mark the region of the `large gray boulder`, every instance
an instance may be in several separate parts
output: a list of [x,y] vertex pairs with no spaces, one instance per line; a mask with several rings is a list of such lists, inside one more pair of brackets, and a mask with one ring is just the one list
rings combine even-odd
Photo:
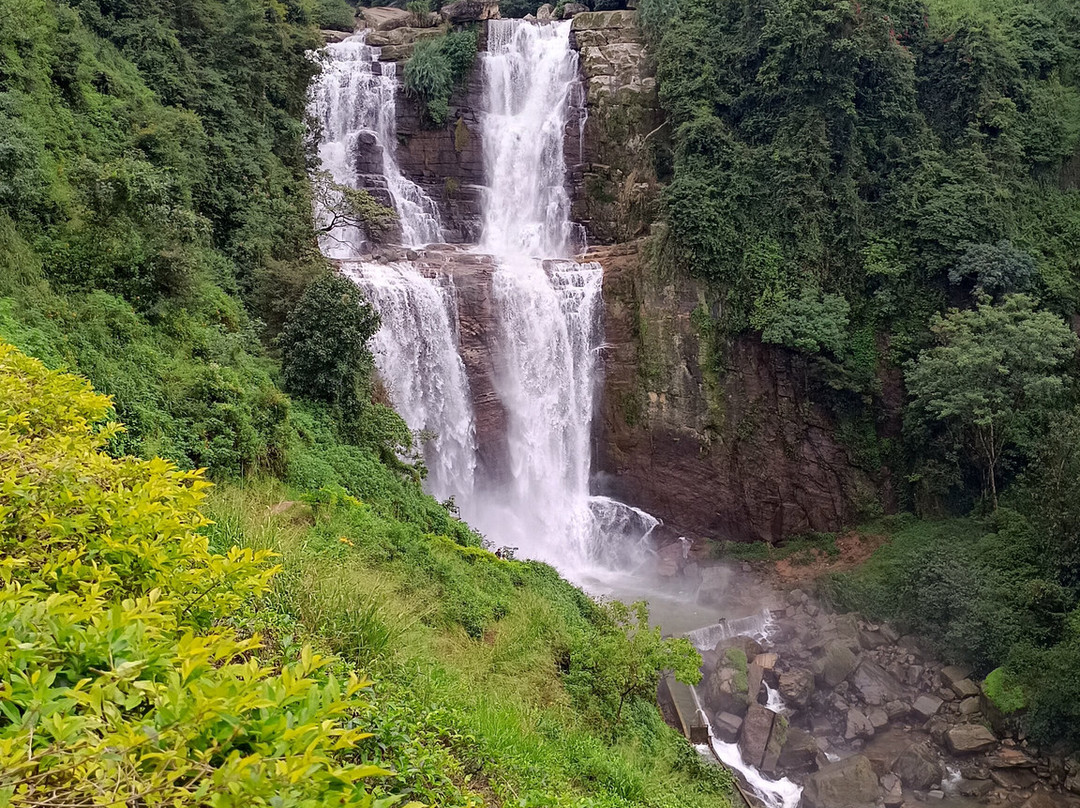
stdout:
[[457,0],[444,6],[438,11],[442,18],[448,22],[458,24],[472,22],[478,22],[493,19],[500,19],[499,2],[490,0]]
[[816,764],[820,753],[817,741],[811,733],[798,727],[789,726],[778,762],[778,768],[783,771],[802,770],[812,769]]
[[844,641],[835,640],[830,642],[824,647],[822,655],[818,662],[818,669],[820,677],[824,684],[829,687],[835,687],[845,680],[856,668],[858,664],[858,658]]
[[377,7],[373,8],[358,8],[358,17],[360,21],[360,26],[376,31],[386,31],[410,25],[412,18],[412,14],[406,10],[389,7]]
[[945,736],[947,745],[952,754],[967,755],[990,750],[997,745],[997,737],[989,730],[980,724],[967,724],[954,727],[946,732]]
[[815,690],[814,676],[812,672],[802,669],[796,669],[779,674],[778,689],[786,704],[796,709],[803,709],[807,707]]
[[880,666],[867,659],[863,659],[851,676],[851,684],[867,704],[875,706],[883,705],[893,701],[902,700],[904,696],[904,689],[894,677]]
[[939,759],[932,749],[925,743],[914,743],[909,746],[897,757],[892,766],[892,770],[901,780],[905,785],[912,789],[923,791],[929,790],[941,783],[944,773]]
[[742,727],[738,742],[743,759],[752,766],[760,768],[765,757],[773,731],[773,727],[776,714],[756,702],[749,705]]
[[806,808],[870,808],[875,805],[879,795],[878,779],[869,760],[865,756],[857,755],[830,764],[807,777],[804,788],[802,805]]

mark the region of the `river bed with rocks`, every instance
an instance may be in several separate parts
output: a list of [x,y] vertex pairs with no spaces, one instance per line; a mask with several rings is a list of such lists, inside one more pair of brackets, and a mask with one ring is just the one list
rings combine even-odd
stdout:
[[[789,780],[802,788],[800,805],[806,808],[844,808],[848,806],[907,806],[929,803],[947,808],[983,806],[1021,806],[1025,808],[1080,808],[1080,761],[1040,750],[994,708],[970,670],[943,664],[919,638],[903,634],[893,626],[831,611],[814,594],[813,581],[777,586],[755,565],[698,559],[687,548],[673,543],[659,550],[656,572],[643,582],[640,573],[627,581],[625,591],[607,581],[612,595],[624,598],[648,597],[653,621],[670,634],[687,635],[702,652],[702,680],[695,690],[715,745],[732,745],[740,753],[744,769],[768,782]],[[746,782],[746,791],[768,805],[791,805],[790,792],[780,787],[767,792]]]

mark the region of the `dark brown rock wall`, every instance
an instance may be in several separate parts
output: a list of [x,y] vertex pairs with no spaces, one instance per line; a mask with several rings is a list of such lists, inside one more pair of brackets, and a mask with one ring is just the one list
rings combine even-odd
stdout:
[[749,337],[739,337],[717,348],[713,339],[700,333],[700,324],[708,323],[708,291],[702,284],[685,277],[663,277],[648,265],[635,243],[597,249],[589,257],[605,266],[605,377],[597,427],[598,467],[610,493],[651,512],[683,535],[719,539],[772,541],[805,531],[834,531],[856,519],[860,505],[876,496],[869,477],[855,466],[846,448],[835,438],[835,425],[825,411],[806,397],[805,378],[795,356]]
[[451,98],[450,113],[444,126],[433,129],[423,118],[420,105],[404,93],[399,93],[397,100],[398,163],[403,173],[419,185],[439,204],[447,239],[450,243],[470,243],[479,240],[481,189],[484,183],[484,169],[479,120],[482,98],[481,72],[477,63],[464,84],[456,90]]

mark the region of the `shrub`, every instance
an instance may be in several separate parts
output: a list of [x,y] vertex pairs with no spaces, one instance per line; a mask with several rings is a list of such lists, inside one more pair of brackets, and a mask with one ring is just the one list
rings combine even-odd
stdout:
[[359,288],[349,280],[337,274],[327,274],[311,284],[289,317],[280,337],[283,357],[283,378],[286,389],[299,396],[328,403],[351,417],[358,415],[368,397],[368,387],[372,366],[372,356],[366,344],[379,328],[379,315],[365,300]]
[[1003,668],[999,667],[990,672],[983,683],[983,691],[993,704],[1003,713],[1007,715],[1019,711],[1027,706],[1027,698],[1022,688],[1010,673]]
[[603,605],[602,620],[596,630],[580,637],[570,656],[570,669],[566,677],[567,687],[582,708],[613,728],[621,722],[624,708],[638,698],[653,699],[662,673],[669,669],[680,682],[693,685],[700,680],[700,656],[686,638],[663,639],[660,628],[649,626],[647,603],[638,602],[629,607],[618,601]]
[[179,471],[164,460],[112,459],[101,450],[121,427],[105,421],[112,403],[75,377],[54,372],[0,342],[0,516],[0,797],[9,805],[63,804],[189,806],[273,803],[294,807],[330,798],[341,806],[371,805],[363,779],[386,771],[347,763],[340,755],[366,736],[353,722],[366,706],[359,693],[368,683],[352,677],[344,685],[325,673],[328,661],[305,648],[298,659],[278,668],[259,664],[257,636],[244,639],[205,627],[266,590],[273,572],[267,553],[234,548],[225,555],[213,554],[199,528],[207,523],[197,510],[208,485],[198,472]]
[[449,100],[455,86],[465,79],[475,60],[477,45],[477,37],[474,31],[460,31],[417,43],[412,55],[405,65],[403,80],[406,91],[422,103],[427,119],[436,127],[445,123],[449,114]]

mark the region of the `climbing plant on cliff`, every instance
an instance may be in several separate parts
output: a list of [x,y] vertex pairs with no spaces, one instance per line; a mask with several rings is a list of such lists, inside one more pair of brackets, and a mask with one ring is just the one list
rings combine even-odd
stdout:
[[467,76],[475,61],[478,40],[475,31],[467,30],[448,33],[443,36],[418,42],[404,69],[403,80],[406,91],[422,103],[426,118],[434,126],[444,125],[449,114],[449,101],[453,91]]

